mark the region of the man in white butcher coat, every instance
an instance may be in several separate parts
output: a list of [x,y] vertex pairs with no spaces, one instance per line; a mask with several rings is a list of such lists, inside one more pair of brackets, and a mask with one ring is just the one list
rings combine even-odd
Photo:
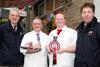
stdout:
[[40,18],[38,17],[36,17],[33,21],[32,25],[33,29],[32,31],[25,34],[23,38],[21,43],[20,52],[24,54],[22,55],[25,55],[24,63],[24,67],[47,67],[47,51],[46,47],[47,43],[48,35],[47,35],[41,31],[42,26],[42,22]]
[[[48,43],[51,43],[49,42],[53,41],[53,37],[56,36],[57,36],[57,40],[60,44],[60,48],[57,52],[57,63],[55,64],[53,64],[53,52],[49,49],[49,45],[48,47],[49,55],[49,60],[50,64],[49,62],[49,67],[73,67],[74,63],[74,56],[75,58],[74,54],[75,48],[76,43],[77,33],[76,31],[70,28],[65,25],[66,21],[65,17],[63,13],[57,13],[55,16],[55,21],[57,28],[54,30],[50,32],[49,37]],[[59,31],[61,32],[58,32]]]

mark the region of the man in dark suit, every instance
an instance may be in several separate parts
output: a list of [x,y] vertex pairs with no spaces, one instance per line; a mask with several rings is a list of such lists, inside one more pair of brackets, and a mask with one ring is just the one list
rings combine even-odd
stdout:
[[8,22],[7,22],[4,24],[0,26],[0,66],[3,67],[7,66],[8,67],[18,67],[23,64],[23,60],[24,56],[20,53],[20,45],[23,35],[23,30],[19,23],[20,16],[19,13],[19,9],[15,8],[12,8],[14,9],[10,10],[9,14],[9,18]]

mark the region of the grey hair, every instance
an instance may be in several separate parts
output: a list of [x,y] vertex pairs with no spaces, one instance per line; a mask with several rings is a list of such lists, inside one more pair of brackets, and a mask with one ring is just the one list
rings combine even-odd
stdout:
[[32,22],[33,24],[35,20],[39,20],[42,24],[42,21],[40,17],[36,16],[33,20]]
[[9,11],[9,15],[12,14],[13,11],[15,11],[19,14],[17,15],[20,15],[19,10],[18,8],[13,8]]

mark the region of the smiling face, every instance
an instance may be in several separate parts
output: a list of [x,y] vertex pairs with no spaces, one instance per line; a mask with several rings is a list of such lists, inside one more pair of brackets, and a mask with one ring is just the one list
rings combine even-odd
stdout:
[[19,13],[17,10],[12,10],[11,12],[10,10],[9,19],[12,24],[17,24],[17,22],[18,22],[20,18]]
[[82,19],[86,24],[91,23],[91,22],[94,17],[95,11],[95,5],[92,3],[84,3],[81,7],[81,15]]
[[36,32],[40,32],[42,28],[42,21],[39,19],[34,19],[33,22],[32,26],[33,28]]
[[87,7],[83,8],[82,11],[81,16],[83,21],[88,24],[89,23],[91,22],[94,16],[94,13],[92,9],[93,8]]
[[62,28],[65,24],[66,21],[63,14],[59,13],[57,15],[56,13],[55,19],[55,23],[57,27],[58,28]]

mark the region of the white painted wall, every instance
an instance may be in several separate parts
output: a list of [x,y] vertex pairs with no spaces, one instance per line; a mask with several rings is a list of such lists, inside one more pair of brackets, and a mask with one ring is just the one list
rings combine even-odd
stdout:
[[95,14],[98,19],[99,23],[100,21],[100,0],[94,0],[95,8],[96,9]]

